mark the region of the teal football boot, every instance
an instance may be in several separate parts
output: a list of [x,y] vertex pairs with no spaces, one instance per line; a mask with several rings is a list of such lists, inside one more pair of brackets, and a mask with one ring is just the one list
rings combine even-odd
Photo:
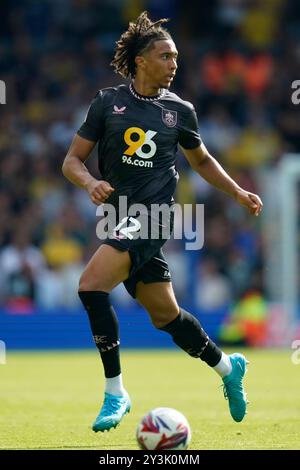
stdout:
[[242,421],[246,413],[247,403],[247,399],[242,382],[243,378],[247,371],[247,366],[248,362],[242,354],[238,353],[230,354],[229,356],[232,366],[232,370],[231,373],[223,378],[223,387],[224,395],[225,399],[228,399],[230,412],[232,417],[234,421],[238,422]]
[[128,395],[124,396],[117,396],[106,393],[104,395],[104,402],[99,414],[93,424],[92,429],[96,432],[100,431],[102,432],[106,430],[109,431],[112,427],[115,428],[120,422],[126,413],[130,412],[131,404],[130,399]]

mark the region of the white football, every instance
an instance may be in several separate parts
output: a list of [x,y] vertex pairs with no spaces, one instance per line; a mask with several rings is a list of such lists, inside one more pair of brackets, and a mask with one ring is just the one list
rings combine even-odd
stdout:
[[144,450],[183,450],[187,448],[191,440],[191,430],[188,422],[182,413],[172,408],[160,407],[152,410],[143,417],[137,428],[136,437],[140,448]]

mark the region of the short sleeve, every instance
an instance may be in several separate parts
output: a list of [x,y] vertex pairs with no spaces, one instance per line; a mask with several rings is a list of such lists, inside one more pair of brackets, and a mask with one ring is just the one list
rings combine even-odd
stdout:
[[100,139],[103,133],[104,124],[103,119],[103,98],[101,90],[96,94],[89,108],[84,122],[79,129],[77,133],[80,136],[88,140],[96,142]]
[[193,107],[188,114],[185,121],[183,125],[179,130],[179,143],[183,148],[187,150],[197,148],[202,142],[201,138],[198,131],[198,121],[196,113]]

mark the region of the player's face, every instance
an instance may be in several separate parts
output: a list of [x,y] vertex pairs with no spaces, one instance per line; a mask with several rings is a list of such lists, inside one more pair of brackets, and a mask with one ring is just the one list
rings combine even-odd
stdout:
[[175,45],[172,40],[160,40],[155,42],[153,48],[144,55],[144,72],[145,76],[151,85],[155,86],[158,88],[169,88],[174,78],[177,68],[177,59],[178,53]]

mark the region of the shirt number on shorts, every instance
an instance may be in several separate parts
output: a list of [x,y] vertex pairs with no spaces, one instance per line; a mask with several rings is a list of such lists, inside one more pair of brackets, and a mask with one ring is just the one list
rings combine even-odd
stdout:
[[[115,228],[113,232],[114,232],[115,235],[118,231],[120,235],[121,234],[125,237],[131,240],[133,239],[133,237],[132,233],[139,231],[141,227],[141,223],[136,219],[132,217],[124,217],[121,221]],[[127,224],[129,222],[133,224],[133,225],[128,227]]]

